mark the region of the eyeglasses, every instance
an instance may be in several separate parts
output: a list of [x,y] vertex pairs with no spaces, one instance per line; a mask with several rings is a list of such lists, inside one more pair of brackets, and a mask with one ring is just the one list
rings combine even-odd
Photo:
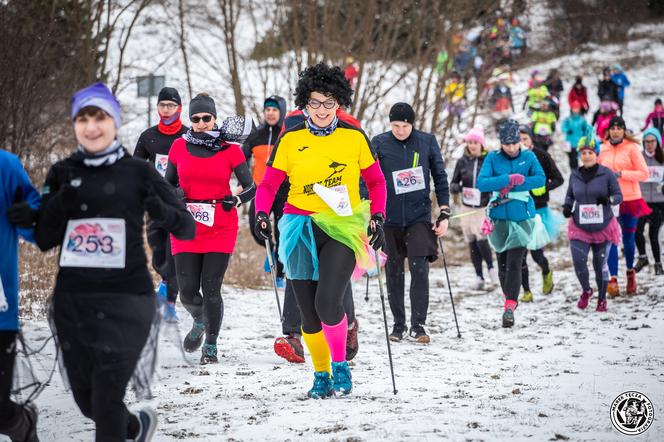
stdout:
[[173,110],[177,108],[178,106],[177,104],[173,103],[158,103],[158,108],[162,109]]
[[320,101],[315,99],[310,99],[308,102],[308,106],[312,108],[313,109],[317,109],[321,107],[322,104],[325,109],[332,109],[337,103],[335,99],[330,99],[323,102]]
[[206,115],[202,117],[196,116],[190,117],[191,122],[195,124],[200,122],[201,120],[206,123],[208,123],[212,120],[213,116],[211,115]]

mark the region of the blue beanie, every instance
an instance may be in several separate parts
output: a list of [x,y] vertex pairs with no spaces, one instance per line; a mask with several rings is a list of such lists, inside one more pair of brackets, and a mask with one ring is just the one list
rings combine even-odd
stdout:
[[515,144],[520,142],[520,136],[519,125],[518,121],[512,119],[508,119],[501,124],[499,131],[499,138],[501,144]]
[[655,137],[659,146],[661,147],[662,145],[662,140],[661,135],[658,129],[653,127],[652,127],[645,130],[642,137],[642,140],[645,141],[645,138],[649,135],[651,135]]
[[90,106],[96,107],[106,112],[114,121],[116,129],[120,129],[122,122],[120,105],[117,99],[103,82],[97,82],[82,89],[76,92],[72,98],[71,118],[73,121],[82,108]]

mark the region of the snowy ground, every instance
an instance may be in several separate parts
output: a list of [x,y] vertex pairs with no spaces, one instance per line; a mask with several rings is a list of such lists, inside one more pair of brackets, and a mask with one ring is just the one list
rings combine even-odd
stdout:
[[[664,424],[661,413],[664,402],[664,294],[659,286],[664,280],[653,275],[639,275],[640,291],[636,297],[610,300],[608,314],[594,312],[594,298],[588,311],[579,311],[575,304],[579,289],[570,265],[566,248],[551,254],[557,287],[551,296],[538,295],[541,284],[538,274],[530,273],[536,302],[518,306],[515,328],[507,330],[500,328],[501,293],[472,292],[468,287],[474,276],[469,266],[449,268],[462,337],[457,339],[443,269],[432,269],[429,326],[432,342],[428,347],[408,341],[392,345],[399,393],[392,395],[377,282],[372,279],[368,302],[364,301],[364,280],[355,284],[355,302],[361,326],[360,351],[353,364],[354,392],[348,398],[319,401],[304,399],[312,380],[311,365],[290,365],[272,353],[273,338],[279,333],[272,291],[225,288],[226,311],[219,346],[222,355],[220,364],[202,368],[196,364],[197,354],[187,363],[172,338],[174,329],[162,332],[161,359],[152,404],[158,411],[160,423],[155,440],[415,440],[586,440],[607,441],[628,439],[613,428],[609,418],[609,405],[621,391],[636,390],[646,394],[655,405],[655,421],[649,431],[633,440],[663,440]],[[50,441],[93,439],[93,425],[79,414],[70,394],[64,390],[58,374],[36,403],[40,409],[40,438]],[[49,334],[45,322],[29,323],[24,330],[28,340],[42,340]],[[40,376],[51,365],[53,349],[49,346],[38,362]],[[184,335],[190,323],[188,319],[179,325]]]

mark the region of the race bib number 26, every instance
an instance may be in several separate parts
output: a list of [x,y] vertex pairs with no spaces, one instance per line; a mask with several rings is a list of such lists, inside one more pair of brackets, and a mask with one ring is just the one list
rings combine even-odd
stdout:
[[393,178],[394,189],[396,195],[422,190],[426,188],[422,166],[419,166],[414,168],[404,169],[392,172]]
[[60,260],[60,267],[117,268],[125,268],[126,248],[126,235],[125,220],[112,218],[88,218],[84,219],[69,220],[62,246]]

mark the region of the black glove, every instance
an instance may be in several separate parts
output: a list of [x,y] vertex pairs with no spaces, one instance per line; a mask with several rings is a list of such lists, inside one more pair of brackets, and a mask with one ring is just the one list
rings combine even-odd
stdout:
[[563,216],[566,218],[570,218],[572,215],[572,208],[568,205],[564,205],[563,208]]
[[163,205],[163,204],[159,198],[153,195],[147,197],[144,201],[144,205],[147,212],[151,220],[162,220],[164,216],[165,211]]
[[609,198],[605,196],[598,196],[596,199],[596,204],[601,205],[608,205],[609,203]]
[[382,248],[385,243],[384,222],[384,218],[382,213],[377,213],[372,216],[369,225],[367,228],[367,234],[371,237],[369,243],[374,250],[378,250]]
[[233,195],[227,195],[223,198],[222,203],[222,207],[224,211],[230,211],[235,207],[237,207],[240,203],[240,201],[238,197]]
[[270,220],[268,215],[265,212],[261,211],[256,214],[255,219],[254,228],[254,232],[258,238],[265,240],[269,240],[272,234],[272,230]]
[[449,219],[451,215],[451,212],[449,208],[445,208],[440,210],[440,213],[436,221],[436,227],[438,227],[441,222]]
[[450,194],[451,193],[456,194],[461,192],[461,185],[458,183],[451,183],[449,187]]
[[15,193],[13,205],[6,211],[9,222],[21,228],[31,228],[36,221],[38,212],[31,207],[26,201],[22,201],[22,191],[20,187],[18,187]]

